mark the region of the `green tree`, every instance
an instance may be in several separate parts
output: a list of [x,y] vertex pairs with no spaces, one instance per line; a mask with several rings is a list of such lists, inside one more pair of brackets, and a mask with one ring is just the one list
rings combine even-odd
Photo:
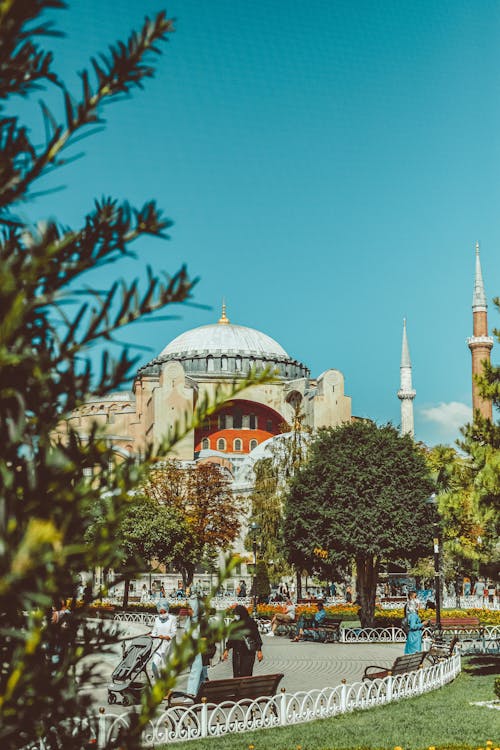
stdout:
[[253,579],[250,594],[251,597],[255,596],[259,603],[267,602],[271,589],[267,566],[264,560],[259,560],[258,558],[256,568],[255,575]]
[[[82,641],[68,649],[64,662],[54,671],[44,655],[45,613],[58,596],[73,594],[75,573],[98,566],[116,569],[124,558],[118,534],[123,515],[131,500],[130,490],[141,481],[142,468],[129,459],[115,466],[111,449],[95,430],[84,444],[70,429],[64,443],[53,445],[56,424],[90,395],[99,396],[125,383],[136,360],[124,349],[115,362],[105,349],[100,372],[94,372],[89,359],[90,346],[109,343],[128,324],[189,297],[193,286],[184,269],[161,281],[150,273],[142,288],[137,280],[113,284],[107,292],[85,288],[83,274],[131,254],[131,245],[147,234],[163,238],[170,223],[152,201],[137,209],[109,198],[96,201],[76,230],[50,220],[35,227],[24,224],[17,214],[18,204],[34,197],[34,184],[50,170],[63,165],[73,143],[92,126],[103,123],[103,105],[132,92],[154,73],[153,59],[173,26],[163,12],[148,20],[125,43],[113,45],[105,56],[92,60],[92,72],[81,72],[81,94],[72,94],[52,70],[52,54],[41,46],[43,35],[54,32],[42,19],[43,10],[64,7],[58,0],[14,0],[0,5],[0,107],[0,153],[0,437],[2,444],[0,465],[0,744],[5,750],[30,746],[57,727],[50,747],[81,748],[78,730],[67,718],[85,715],[91,697],[77,692],[72,670],[84,656],[101,647],[109,637],[99,630],[91,642],[87,630]],[[46,138],[41,144],[8,108],[13,97],[38,94],[43,86],[50,86],[63,97],[65,117],[60,122],[42,101]],[[97,500],[105,492],[109,493],[105,513],[91,546],[83,542]],[[162,696],[152,694],[133,723],[125,745],[138,744],[142,722]],[[96,477],[86,477],[85,468],[99,468]]]
[[148,483],[144,486],[144,492],[159,504],[174,511],[181,519],[181,528],[185,530],[184,541],[177,544],[171,561],[182,576],[184,586],[191,585],[196,567],[201,564],[206,556],[212,557],[218,552],[226,551],[237,537],[241,523],[241,506],[239,498],[235,497],[231,491],[231,478],[223,468],[213,463],[182,465],[175,461],[166,461],[161,468],[156,468],[151,472]]
[[477,572],[479,566],[489,561],[493,554],[496,535],[493,509],[487,504],[482,503],[476,480],[477,471],[471,457],[457,452],[452,447],[437,445],[427,453],[427,458],[438,493],[437,498],[438,511],[441,521],[441,530],[443,542],[443,571],[445,578],[458,578],[465,573]]
[[333,429],[321,430],[311,446],[307,462],[293,480],[286,500],[284,530],[286,544],[290,561],[311,571],[323,571],[326,566],[346,566],[355,561],[357,574],[357,586],[362,626],[367,627],[373,624],[377,578],[381,561],[415,560],[430,548],[433,536],[432,517],[426,501],[433,489],[426,462],[409,436],[401,437],[391,425],[378,427],[372,423],[357,421]]
[[[189,532],[182,516],[175,507],[167,507],[148,497],[135,497],[127,506],[117,527],[117,536],[121,553],[121,563],[114,571],[124,583],[123,607],[127,606],[131,578],[139,571],[150,567],[154,562],[168,565],[181,554],[186,545]],[[106,524],[109,515],[107,505],[109,497],[106,493],[95,509],[96,522],[88,529],[87,542],[93,544],[97,533],[105,533],[101,526]]]
[[[498,559],[500,548],[498,540],[500,536],[500,423],[498,416],[500,409],[500,367],[484,361],[483,372],[477,379],[480,393],[485,398],[491,399],[493,406],[493,420],[485,419],[478,412],[474,416],[474,421],[462,429],[463,439],[459,445],[465,453],[472,473],[471,492],[472,501],[482,515],[483,525],[479,555],[484,566],[495,568],[493,575],[498,574]],[[500,344],[500,329],[494,328],[493,333]],[[493,302],[500,311],[500,298],[496,297]]]
[[[302,415],[297,405],[292,430],[276,437],[266,452],[266,456],[256,461],[253,468],[255,479],[250,497],[251,509],[251,518],[258,522],[261,529],[259,536],[259,557],[266,563],[272,582],[277,583],[283,576],[291,574],[291,569],[284,553],[283,540],[283,510],[284,498],[291,480],[303,461],[307,451],[309,435],[302,427]],[[248,535],[244,545],[249,551],[252,547],[252,540]]]

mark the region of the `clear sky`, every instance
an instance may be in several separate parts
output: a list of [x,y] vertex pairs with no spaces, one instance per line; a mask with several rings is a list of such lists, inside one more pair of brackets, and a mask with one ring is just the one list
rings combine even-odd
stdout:
[[[342,370],[355,415],[400,424],[398,396],[402,321],[406,315],[413,371],[416,438],[431,443],[453,441],[471,412],[471,357],[465,340],[472,332],[472,300],[475,240],[479,240],[491,327],[500,323],[491,299],[500,293],[500,4],[495,0],[378,0],[176,0],[166,5],[155,0],[82,0],[53,15],[67,36],[45,42],[55,50],[56,68],[77,91],[76,72],[87,65],[88,58],[141,23],[144,16],[165,7],[177,27],[159,60],[157,77],[131,98],[107,108],[107,129],[78,145],[86,155],[40,185],[64,184],[65,190],[44,197],[23,210],[32,218],[55,216],[72,227],[79,227],[95,196],[110,195],[139,204],[154,196],[174,223],[170,242],[146,241],[136,248],[141,260],[108,269],[109,281],[121,274],[143,276],[145,262],[173,273],[183,261],[199,279],[194,302],[214,308],[178,307],[179,319],[132,327],[125,339],[151,347],[141,353],[142,363],[150,359],[181,331],[218,320],[223,295],[231,322],[256,328],[275,338],[291,355],[309,366],[314,377],[330,367]],[[38,113],[30,119],[35,133],[42,122]],[[29,111],[25,103],[15,104],[23,115]]]

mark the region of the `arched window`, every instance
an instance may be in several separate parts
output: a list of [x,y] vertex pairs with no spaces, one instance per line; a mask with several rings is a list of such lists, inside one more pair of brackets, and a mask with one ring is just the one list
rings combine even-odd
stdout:
[[221,451],[225,451],[226,449],[226,440],[223,438],[219,438],[217,441],[217,450]]
[[238,371],[242,369],[242,361],[241,357],[236,357],[235,360],[235,369]]
[[252,439],[249,444],[250,451],[254,450],[257,446],[258,445],[258,441],[254,439]]
[[208,356],[207,359],[207,371],[210,372],[214,371],[214,363],[213,358],[212,356]]
[[223,415],[219,415],[218,420],[218,428],[222,430],[226,428],[226,415],[222,414]]
[[255,414],[251,414],[249,418],[249,423],[250,429],[257,429],[257,418]]
[[242,451],[242,440],[238,438],[234,440],[233,445],[233,449],[235,452],[239,452]]
[[202,441],[202,450],[208,450],[210,447],[210,442],[208,438],[204,438]]

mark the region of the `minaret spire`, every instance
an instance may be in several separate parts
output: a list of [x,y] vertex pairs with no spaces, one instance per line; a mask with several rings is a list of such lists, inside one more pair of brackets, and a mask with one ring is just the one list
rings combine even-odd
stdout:
[[482,274],[480,259],[479,243],[476,241],[475,251],[476,255],[475,266],[475,275],[473,295],[473,312],[483,311],[487,311],[487,303]]
[[488,336],[487,307],[487,300],[484,287],[480,259],[479,243],[476,241],[475,252],[475,272],[472,309],[473,313],[473,336],[468,339],[468,345],[471,351],[472,359],[472,392],[473,414],[479,411],[483,417],[492,420],[492,401],[481,397],[474,376],[483,374],[483,362],[490,362],[490,353],[493,346],[493,339]]
[[412,370],[408,343],[406,323],[406,318],[404,318],[403,323],[402,349],[400,371],[400,389],[397,395],[401,402],[401,435],[408,434],[414,437],[414,426],[413,403],[416,393],[412,386]]

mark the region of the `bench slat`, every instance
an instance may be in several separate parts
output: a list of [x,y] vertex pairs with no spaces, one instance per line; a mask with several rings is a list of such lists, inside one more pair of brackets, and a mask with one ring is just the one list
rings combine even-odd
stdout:
[[[253,700],[262,697],[267,697],[275,695],[279,684],[283,677],[284,673],[276,673],[272,674],[204,681],[192,705],[199,704],[205,699],[207,703],[218,704],[228,701],[236,702],[244,699]],[[177,700],[184,706],[185,693],[173,692],[168,699],[169,706],[175,706]]]
[[[362,680],[382,679],[390,675],[394,676],[414,671],[420,668],[427,652],[418,652],[414,654],[407,654],[397,657],[393,663],[392,667],[388,668],[374,665],[366,667]],[[368,670],[376,669],[376,672],[369,673]]]

